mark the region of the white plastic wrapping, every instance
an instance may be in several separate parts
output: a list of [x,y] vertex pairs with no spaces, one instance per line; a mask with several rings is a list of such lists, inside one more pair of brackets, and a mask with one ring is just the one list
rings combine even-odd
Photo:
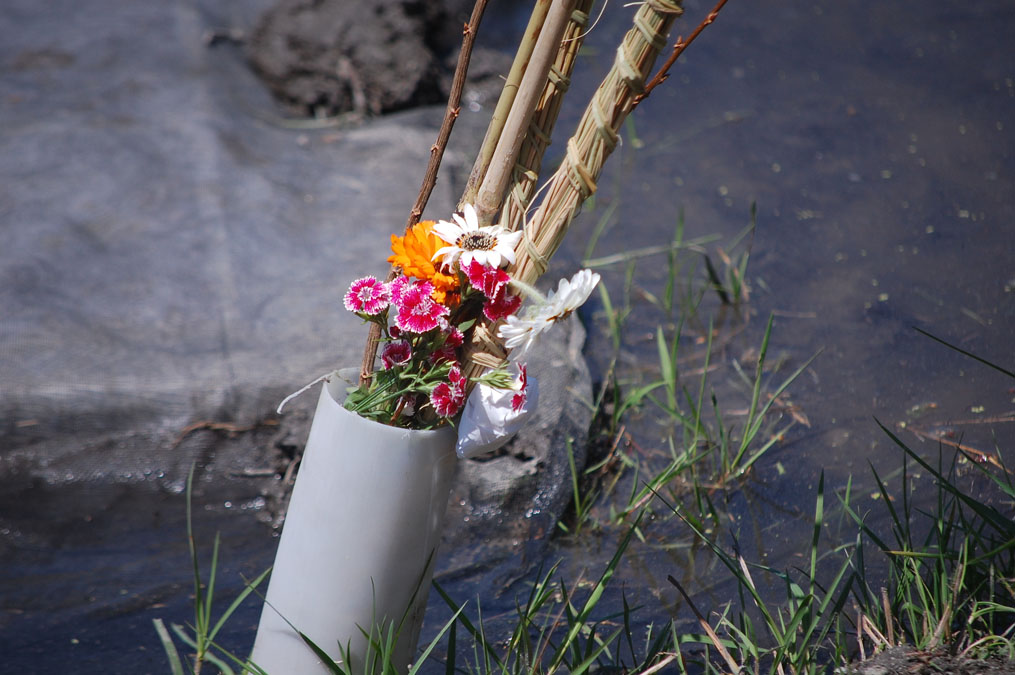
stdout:
[[538,404],[538,386],[535,378],[529,377],[527,383],[527,399],[520,409],[515,410],[512,400],[519,392],[512,389],[499,389],[480,384],[474,388],[468,399],[459,424],[458,437],[455,450],[458,456],[463,459],[487,453],[500,448],[516,433],[522,428]]
[[369,421],[342,408],[344,383],[332,376],[322,390],[284,525],[251,657],[251,661],[271,674],[297,673],[304,675],[330,672],[285,620],[303,632],[338,661],[340,643],[352,645],[353,672],[360,670],[367,643],[359,628],[367,629],[384,619],[399,621],[412,601],[401,631],[394,664],[402,672],[413,657],[429,593],[435,554],[456,466],[454,449],[456,433],[453,428],[424,431],[400,429]]

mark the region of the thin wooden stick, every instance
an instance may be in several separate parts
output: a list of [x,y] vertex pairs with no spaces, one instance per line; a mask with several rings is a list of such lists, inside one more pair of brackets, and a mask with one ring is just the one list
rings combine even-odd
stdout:
[[[441,162],[452,130],[460,110],[460,101],[475,40],[488,0],[476,0],[470,19],[463,29],[463,41],[456,67],[445,115],[437,139],[431,149],[430,157],[419,194],[410,212],[405,229],[406,233],[418,222],[435,185]],[[380,337],[380,325],[371,322],[360,370],[360,386],[368,385],[372,377],[372,372]],[[393,265],[387,276],[387,281],[393,280],[397,273]]]
[[460,102],[463,91],[469,64],[479,25],[486,7],[488,0],[476,0],[469,23],[464,25],[463,40],[443,122],[436,141],[431,148],[431,155],[419,194],[406,224],[406,232],[418,222],[435,185],[443,155],[460,110]]
[[714,21],[728,0],[719,0],[715,6],[702,22],[695,29],[686,40],[679,36],[670,55],[653,78],[647,83],[643,92],[635,98],[632,107],[636,106],[650,94],[653,89],[669,77],[669,70],[683,52],[703,31],[709,25]]

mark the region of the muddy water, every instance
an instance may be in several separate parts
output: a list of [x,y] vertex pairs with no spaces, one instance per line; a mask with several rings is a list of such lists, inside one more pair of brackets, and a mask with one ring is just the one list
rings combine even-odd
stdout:
[[[819,355],[783,397],[782,420],[801,419],[763,459],[741,489],[713,493],[727,526],[716,536],[727,546],[736,538],[747,558],[783,569],[800,563],[808,546],[818,476],[824,471],[827,494],[841,493],[852,476],[855,504],[877,522],[885,513],[875,498],[871,466],[898,490],[903,454],[876,424],[878,419],[923,455],[936,461],[939,449],[934,433],[984,452],[1001,451],[1011,464],[1015,422],[997,419],[1015,409],[1015,381],[921,335],[919,328],[1011,370],[1015,351],[1015,116],[1015,61],[1006,37],[1015,25],[1015,12],[1007,3],[889,3],[775,2],[761,6],[730,4],[661,87],[636,110],[623,146],[604,174],[594,210],[589,208],[565,245],[564,255],[579,262],[600,218],[608,223],[593,258],[667,242],[683,213],[685,239],[720,235],[704,248],[720,270],[721,248],[734,255],[749,249],[749,299],[738,311],[722,310],[715,293],[705,292],[696,317],[685,311],[683,382],[696,394],[703,339],[709,317],[715,319],[717,349],[706,395],[714,390],[728,426],[742,429],[750,393],[734,365],[751,375],[767,318],[775,316],[765,382],[769,392],[809,357]],[[653,545],[636,549],[624,578],[647,602],[654,596],[689,620],[666,576],[671,573],[700,595],[701,606],[716,609],[730,598],[728,577],[694,549],[685,527],[672,523],[653,526]],[[620,353],[620,376],[634,385],[657,379],[655,330],[677,322],[647,298],[662,295],[668,270],[665,256],[638,258],[630,286],[631,312]],[[648,405],[629,425],[629,454],[644,459],[666,450],[666,418]],[[614,356],[602,306],[591,312],[594,327],[588,355],[602,375]],[[604,34],[615,29],[612,23],[591,36],[591,61],[605,68],[613,54]],[[626,264],[602,266],[614,304],[625,295]],[[687,253],[681,275],[697,288],[705,282],[699,255]],[[840,512],[832,514],[826,545],[856,533]],[[751,203],[757,203],[757,228],[735,248],[732,243],[748,222]],[[708,3],[687,3],[688,17],[701,17]],[[942,455],[950,463],[956,451],[946,444]]]

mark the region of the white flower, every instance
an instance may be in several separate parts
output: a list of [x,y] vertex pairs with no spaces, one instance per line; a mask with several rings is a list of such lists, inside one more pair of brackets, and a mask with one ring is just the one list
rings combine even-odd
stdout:
[[433,257],[433,261],[441,257],[445,264],[451,265],[460,258],[462,266],[467,266],[474,260],[483,265],[499,268],[504,262],[515,263],[514,249],[522,235],[521,230],[512,232],[501,226],[479,227],[477,215],[472,205],[466,204],[464,208],[464,214],[453,214],[454,222],[440,220],[433,228],[433,232],[450,245],[438,250]]
[[558,321],[564,319],[586,301],[600,280],[600,275],[584,268],[570,279],[563,279],[559,282],[557,290],[544,299],[540,298],[536,305],[528,307],[523,316],[514,315],[506,317],[506,322],[498,329],[498,337],[505,340],[505,347],[511,350],[512,359],[521,359],[535,343],[539,335]]

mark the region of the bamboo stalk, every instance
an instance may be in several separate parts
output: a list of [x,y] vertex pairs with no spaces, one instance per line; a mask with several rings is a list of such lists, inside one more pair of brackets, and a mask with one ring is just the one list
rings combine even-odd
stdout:
[[[418,221],[436,183],[437,174],[452,130],[459,113],[461,97],[475,40],[488,0],[476,0],[469,22],[464,26],[462,43],[445,114],[437,139],[431,149],[430,157],[420,191],[408,217],[405,231],[408,232]],[[368,385],[371,379],[381,332],[378,324],[371,322],[361,363],[359,382],[361,387]],[[393,280],[397,273],[393,265],[387,276],[387,281]]]
[[553,0],[542,29],[536,41],[529,64],[526,68],[495,148],[488,168],[477,193],[474,205],[481,225],[489,224],[500,210],[523,140],[546,82],[549,71],[560,47],[562,38],[576,0]]
[[480,186],[488,168],[507,116],[513,104],[520,83],[550,7],[552,0],[537,0],[502,90],[473,167],[459,206],[474,203]]
[[578,53],[588,28],[589,13],[594,0],[577,0],[555,60],[549,72],[547,80],[522,144],[516,164],[512,172],[512,183],[506,194],[498,224],[510,230],[516,230],[522,225],[528,208],[534,195],[544,154],[551,141],[552,133],[565,95],[570,85],[570,79]]

